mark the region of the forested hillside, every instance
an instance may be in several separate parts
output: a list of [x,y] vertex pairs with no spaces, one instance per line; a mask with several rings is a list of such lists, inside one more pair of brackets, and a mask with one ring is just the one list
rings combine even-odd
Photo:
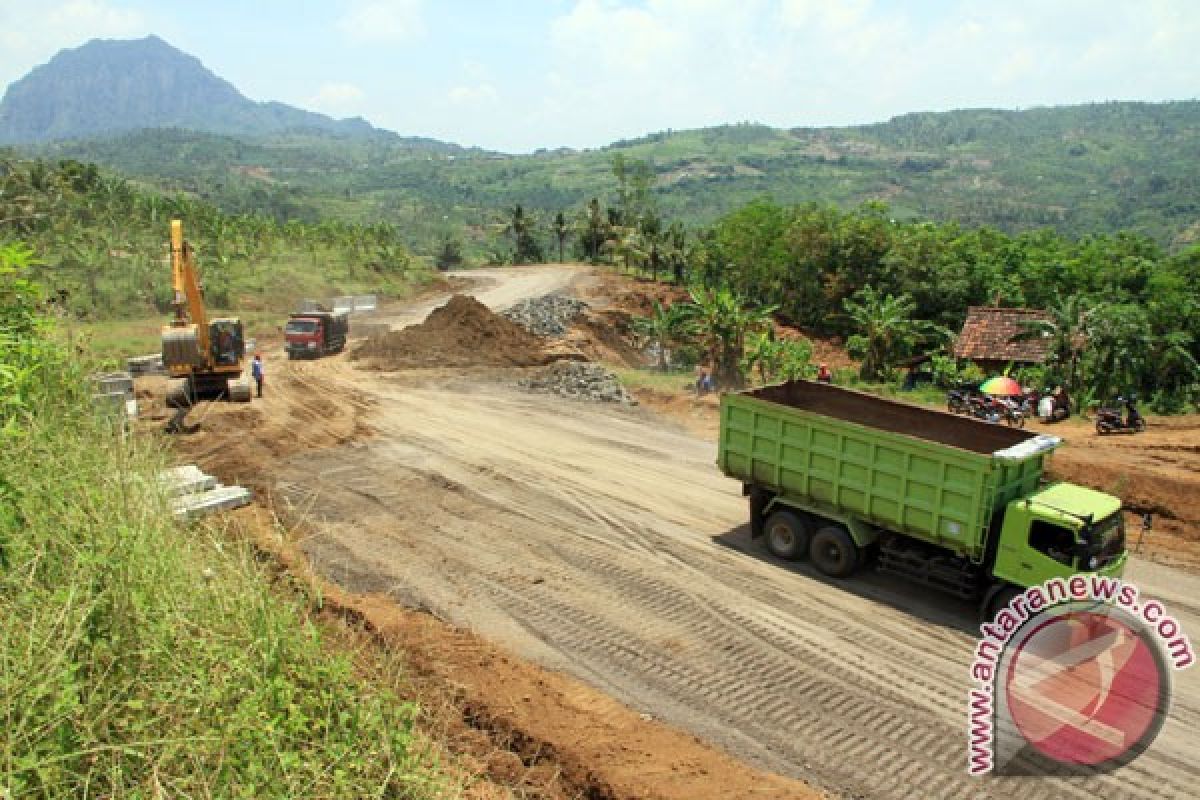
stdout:
[[260,213],[226,213],[214,205],[184,193],[165,194],[77,161],[48,162],[23,160],[0,154],[0,244],[20,240],[39,256],[30,268],[33,277],[53,291],[54,301],[73,318],[92,319],[168,311],[172,296],[166,249],[169,219],[182,218],[186,236],[196,249],[210,304],[218,308],[285,310],[299,297],[371,291],[393,294],[430,277],[429,269],[409,254],[396,227],[384,222],[364,226],[336,221],[281,221]]
[[418,248],[430,249],[444,233],[466,224],[481,243],[515,203],[548,216],[561,211],[576,217],[589,198],[614,192],[613,155],[650,162],[654,173],[652,192],[662,212],[695,228],[764,195],[784,204],[813,201],[851,208],[865,201],[884,201],[895,219],[956,220],[966,226],[988,225],[1010,233],[1047,226],[1072,236],[1129,228],[1173,249],[1200,238],[1200,102],[1163,103],[1117,103],[1012,111],[978,110],[906,115],[881,124],[857,127],[783,130],[748,124],[655,134],[592,151],[552,151],[520,156],[428,149],[407,141],[353,141],[314,134],[255,140],[175,131],[142,131],[113,139],[55,145],[42,152],[100,162],[163,185],[193,190],[229,209],[261,208],[277,215],[331,215],[350,220],[386,219],[400,225]]

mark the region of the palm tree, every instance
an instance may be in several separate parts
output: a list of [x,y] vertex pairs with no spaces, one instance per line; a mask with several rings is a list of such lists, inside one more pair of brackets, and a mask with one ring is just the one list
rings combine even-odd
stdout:
[[592,263],[598,263],[602,247],[608,237],[608,223],[597,198],[592,198],[588,203],[587,208],[582,226],[581,239],[583,250],[588,260]]
[[542,261],[541,249],[532,234],[534,223],[532,216],[527,213],[521,204],[516,204],[508,213],[509,218],[504,231],[513,236],[514,243],[513,264],[521,264]]
[[553,228],[558,241],[559,259],[560,263],[564,261],[564,249],[565,241],[570,231],[570,227],[563,212],[559,211],[555,216]]
[[1085,297],[1079,294],[1064,296],[1056,294],[1055,303],[1048,311],[1050,319],[1025,322],[1025,330],[1013,337],[1019,341],[1043,337],[1051,339],[1050,351],[1052,360],[1064,371],[1064,379],[1069,392],[1078,392],[1081,377],[1078,373],[1078,366],[1082,358],[1086,342],[1085,332],[1089,317],[1096,309],[1090,307]]
[[916,308],[914,301],[906,294],[895,296],[883,293],[868,285],[843,301],[843,308],[861,332],[848,338],[847,346],[851,354],[862,359],[860,374],[864,381],[879,381],[895,360],[909,354],[918,344],[936,336],[947,334],[945,330],[925,321],[913,319],[912,315]]
[[776,306],[754,309],[748,308],[742,298],[726,288],[712,290],[696,287],[691,290],[692,303],[685,305],[685,312],[705,346],[712,364],[716,381],[719,386],[737,388],[745,384],[741,368],[747,336],[768,327]]
[[679,303],[668,306],[664,306],[656,299],[650,316],[633,319],[634,332],[648,345],[654,345],[658,354],[658,368],[666,373],[670,367],[669,353],[672,347],[686,337],[689,331],[689,317],[684,305]]

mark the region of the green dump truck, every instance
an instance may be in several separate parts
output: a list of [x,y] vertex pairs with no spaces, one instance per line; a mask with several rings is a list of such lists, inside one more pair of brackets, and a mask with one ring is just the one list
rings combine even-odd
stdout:
[[994,425],[820,383],[796,381],[722,396],[718,461],[722,472],[741,481],[750,500],[751,528],[774,556],[791,560],[809,557],[820,572],[840,579],[871,558],[879,568],[964,597],[979,598],[988,614],[1022,588],[1085,571],[1120,576],[1126,560],[1125,528],[1118,498],[1067,483],[1042,484],[1044,461],[1061,442],[1060,438]]

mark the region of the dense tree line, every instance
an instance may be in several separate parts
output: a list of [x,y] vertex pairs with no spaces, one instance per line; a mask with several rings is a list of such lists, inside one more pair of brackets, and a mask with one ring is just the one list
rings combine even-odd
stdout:
[[899,302],[907,317],[956,331],[971,304],[1050,309],[1055,322],[1027,334],[1054,337],[1056,357],[1044,379],[1068,381],[1099,402],[1118,392],[1140,391],[1165,410],[1196,401],[1200,349],[1200,246],[1170,255],[1148,237],[1126,232],[1069,239],[1045,229],[1011,236],[988,227],[967,229],[955,223],[897,222],[881,203],[868,203],[851,212],[816,204],[784,206],[762,199],[722,218],[701,235],[690,260],[694,279],[705,285],[725,287],[760,304],[776,306],[782,319],[821,334],[861,336],[867,322],[862,307],[867,300],[894,315]]

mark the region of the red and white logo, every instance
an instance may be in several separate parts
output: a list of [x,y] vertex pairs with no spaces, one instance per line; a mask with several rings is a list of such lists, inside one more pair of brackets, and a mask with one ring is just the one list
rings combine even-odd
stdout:
[[998,690],[1004,693],[1009,719],[1026,744],[1038,753],[1060,764],[1103,770],[1126,763],[1145,749],[1161,729],[1169,697],[1169,673],[1157,647],[1133,620],[1124,620],[1110,607],[1099,610],[1066,609],[1032,621],[1030,627],[1014,638]]

